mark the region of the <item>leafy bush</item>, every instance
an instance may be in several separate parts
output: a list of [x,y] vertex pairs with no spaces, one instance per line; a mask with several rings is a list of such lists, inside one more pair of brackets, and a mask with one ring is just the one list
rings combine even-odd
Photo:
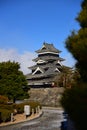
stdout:
[[16,104],[9,104],[11,105],[5,104],[0,104],[0,122],[5,122],[10,121],[11,117],[11,113],[15,114],[14,110],[18,111],[17,112],[17,114],[21,114],[24,113],[24,107],[25,105],[29,105],[30,107],[30,113],[31,115],[32,111],[33,108],[35,113],[36,111],[36,107],[39,106],[40,106],[41,109],[41,105],[37,102],[24,102],[26,103]]
[[12,113],[14,108],[13,105],[1,104],[0,105],[0,109],[3,109],[10,110]]
[[40,110],[41,108],[41,106],[39,102],[29,102],[25,104],[30,105],[31,112],[33,108],[35,113],[36,111],[36,107],[40,106]]
[[16,104],[12,105],[14,106],[14,109],[16,109],[18,114],[20,114],[24,112],[24,104],[22,103],[20,104]]
[[5,96],[0,95],[0,104],[6,104],[8,102],[8,98]]
[[0,119],[1,117],[0,121],[2,122],[5,122],[10,121],[11,117],[11,111],[6,109],[0,109],[1,116]]
[[29,105],[30,107],[30,114],[32,111],[33,108],[35,113],[36,111],[36,107],[39,106],[40,106],[41,109],[41,107],[40,103],[36,102],[26,102],[24,103],[18,104],[14,104],[14,109],[16,109],[18,114],[25,112],[24,111],[24,107],[25,105]]

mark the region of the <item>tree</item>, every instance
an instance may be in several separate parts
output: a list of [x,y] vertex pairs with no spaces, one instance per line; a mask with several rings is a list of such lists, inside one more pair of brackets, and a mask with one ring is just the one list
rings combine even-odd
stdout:
[[70,68],[66,66],[62,66],[62,68],[61,72],[57,75],[56,75],[55,79],[55,83],[56,83],[58,87],[62,87],[66,88],[67,87],[71,87],[71,83],[72,83],[74,79],[73,78],[73,74],[74,76],[72,68]]
[[3,95],[7,96],[8,98],[13,100],[15,102],[16,99],[21,99],[28,98],[28,94],[25,90],[24,92],[24,88],[27,88],[27,82],[25,77],[21,71],[19,70],[20,68],[20,64],[19,66],[18,62],[13,62],[7,61],[9,62],[4,62],[0,63],[0,94]]
[[71,86],[71,84],[73,80],[73,72],[72,68],[71,68],[64,66],[63,65],[62,72],[60,78],[60,83],[62,80],[63,87],[64,87],[67,88],[65,87],[70,88]]
[[65,110],[68,114],[70,118],[74,123],[76,128],[76,130],[86,130],[87,128],[87,84],[83,83],[79,83],[81,84],[74,84],[72,88],[71,86],[71,89],[65,89],[64,93],[63,93],[61,101],[62,105],[63,106]]
[[71,52],[73,56],[76,60],[77,61],[76,65],[76,69],[77,67],[81,75],[81,79],[84,81],[87,81],[87,65],[86,67],[87,63],[87,55],[86,57],[87,53],[87,1],[85,0],[84,0],[81,5],[82,9],[77,18],[76,19],[79,23],[81,27],[78,32],[72,31],[71,35],[68,37],[65,43],[67,49]]
[[66,89],[63,94],[61,101],[62,104],[65,109],[68,113],[70,117],[74,122],[78,130],[80,130],[87,129],[86,119],[87,117],[87,55],[86,57],[87,53],[87,0],[83,0],[82,4],[81,5],[82,8],[76,19],[79,23],[80,24],[80,28],[77,32],[73,31],[72,32],[70,36],[69,35],[65,42],[66,47],[76,60],[77,61],[75,66],[78,71],[80,75],[79,80],[77,77],[76,82],[71,89]]
[[8,100],[9,101],[7,97],[5,96],[0,95],[0,104],[7,104]]

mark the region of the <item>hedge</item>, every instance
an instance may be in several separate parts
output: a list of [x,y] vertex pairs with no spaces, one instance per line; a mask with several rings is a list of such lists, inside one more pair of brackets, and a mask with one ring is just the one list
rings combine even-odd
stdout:
[[6,109],[0,109],[0,122],[5,122],[10,121],[11,117],[11,111]]
[[[33,108],[35,113],[36,111],[36,107],[39,106],[40,106],[41,109],[41,105],[37,102],[26,102],[24,103],[17,104],[13,104],[7,105],[9,104],[5,105],[7,104],[0,104],[0,122],[6,122],[11,120],[11,114],[12,112],[15,116],[15,114],[21,114],[24,113],[24,107],[25,105],[29,105],[30,107],[30,113],[31,115],[32,111]],[[16,109],[17,113],[15,113],[14,109],[15,111]]]
[[26,102],[24,103],[18,104],[14,104],[14,108],[16,109],[18,114],[25,112],[24,111],[24,105],[29,105],[30,107],[30,114],[32,111],[33,108],[35,113],[36,111],[36,107],[39,106],[40,106],[41,109],[41,106],[39,102]]

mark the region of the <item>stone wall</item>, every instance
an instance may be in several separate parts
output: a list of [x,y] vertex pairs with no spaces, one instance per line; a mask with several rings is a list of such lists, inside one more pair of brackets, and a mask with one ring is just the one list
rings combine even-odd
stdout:
[[59,103],[62,94],[64,90],[64,88],[60,88],[54,87],[56,88],[31,88],[29,91],[30,99],[29,97],[30,102],[31,100],[40,102],[43,106],[51,106],[55,107],[56,105],[56,107],[60,106],[60,101]]

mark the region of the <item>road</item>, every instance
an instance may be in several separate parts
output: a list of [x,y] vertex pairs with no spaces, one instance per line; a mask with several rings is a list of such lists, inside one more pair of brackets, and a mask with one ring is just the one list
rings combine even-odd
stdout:
[[48,109],[50,108],[44,108],[42,109],[43,111],[43,115],[40,117],[36,119],[22,123],[17,124],[3,127],[0,127],[0,130],[60,130],[61,123],[60,123],[62,120],[61,112],[63,112],[55,108],[50,109],[52,108]]

